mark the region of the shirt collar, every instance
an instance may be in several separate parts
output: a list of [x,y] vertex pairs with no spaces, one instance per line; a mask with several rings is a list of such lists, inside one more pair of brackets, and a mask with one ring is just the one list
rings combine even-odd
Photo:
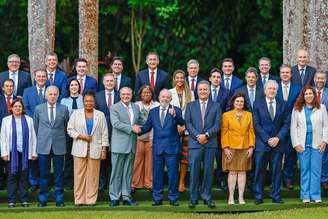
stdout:
[[51,107],[56,108],[56,102],[52,107],[49,103],[48,101],[47,103],[47,107],[50,108]]
[[202,104],[204,102],[205,102],[205,105],[207,105],[209,100],[208,98],[206,101],[203,101],[200,99],[199,98],[199,103]]
[[247,84],[247,89],[250,90],[250,89],[254,89],[255,92],[256,89],[256,85],[253,87],[249,87]]
[[218,92],[220,88],[220,85],[216,87],[214,87],[211,83],[211,90],[212,92],[215,88]]
[[[18,74],[18,70],[15,72],[11,72],[13,71],[7,70],[9,71],[9,75],[15,74],[16,76]],[[16,75],[16,73],[17,73],[17,74]]]
[[131,108],[131,103],[128,104],[130,105],[127,105],[121,101],[122,105],[126,108],[130,108],[129,109]]
[[263,80],[263,77],[266,77],[267,81],[269,79],[270,73],[269,73],[265,75],[261,72],[260,75],[261,73],[261,77]]
[[228,76],[224,75],[223,75],[224,80],[226,80],[226,78],[229,78],[231,82],[232,79],[232,77],[233,75]]
[[152,70],[148,68],[149,73],[150,75],[152,71],[153,72],[156,74],[157,72],[157,68],[154,70]]
[[83,79],[84,82],[86,78],[86,75],[82,76],[82,77],[78,75],[77,76],[77,80]]
[[268,105],[272,100],[273,104],[277,103],[276,102],[276,99],[271,100],[266,97],[266,101]]
[[286,86],[288,87],[286,88],[290,88],[290,86],[291,82],[289,81],[287,85],[282,82],[281,83],[283,89],[285,85]]
[[303,68],[302,67],[298,65],[298,69],[300,73],[301,69],[305,69],[304,70],[304,74],[305,73],[307,66],[306,64]]

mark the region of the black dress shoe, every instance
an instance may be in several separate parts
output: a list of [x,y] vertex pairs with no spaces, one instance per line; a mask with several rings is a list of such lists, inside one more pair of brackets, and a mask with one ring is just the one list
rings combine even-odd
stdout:
[[210,208],[215,208],[215,204],[214,201],[210,200],[205,200],[203,201],[204,205],[206,205]]
[[123,200],[123,205],[132,206],[137,206],[138,205],[137,202],[133,201],[135,200],[129,199],[131,200]]
[[47,203],[43,202],[39,202],[38,205],[38,207],[46,207],[47,205]]
[[112,200],[110,204],[110,206],[114,206],[112,207],[116,206],[119,206],[120,204],[119,200]]
[[61,203],[56,203],[56,207],[65,207],[65,205],[62,201]]
[[15,208],[16,206],[16,204],[14,203],[8,203],[8,208]]
[[194,209],[196,207],[197,203],[196,201],[191,201],[189,204],[189,208]]
[[163,205],[163,202],[161,201],[154,201],[152,204],[152,206],[158,206]]
[[23,207],[29,207],[29,203],[27,202],[22,202],[21,205]]
[[180,206],[179,205],[178,201],[170,201],[169,204],[176,207],[176,206]]
[[261,199],[257,199],[259,200],[255,200],[255,205],[258,205],[263,204],[263,200]]
[[282,204],[285,202],[281,199],[274,199],[273,198],[272,203]]
[[38,190],[38,186],[31,186],[30,189],[31,192],[36,192]]

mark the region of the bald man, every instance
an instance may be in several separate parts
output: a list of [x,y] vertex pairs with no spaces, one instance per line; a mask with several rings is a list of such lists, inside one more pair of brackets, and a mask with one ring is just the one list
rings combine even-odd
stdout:
[[315,68],[308,65],[309,63],[309,55],[307,51],[303,49],[299,49],[297,53],[297,65],[293,66],[292,69],[292,76],[291,83],[294,84],[301,85],[299,86],[303,87],[306,85],[314,85],[314,81],[313,81],[316,70]]

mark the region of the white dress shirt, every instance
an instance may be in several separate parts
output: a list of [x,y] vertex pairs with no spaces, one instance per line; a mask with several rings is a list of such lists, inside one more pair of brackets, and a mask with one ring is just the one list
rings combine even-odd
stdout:
[[217,98],[219,93],[220,87],[220,86],[215,87],[212,85],[211,86],[212,101],[214,98],[215,88],[216,90],[217,94]]
[[199,76],[197,76],[193,78],[194,77],[188,76],[189,89],[190,88],[191,90],[192,84],[192,80],[194,79],[194,88],[196,91],[197,77]]
[[[159,118],[161,118],[162,109],[165,107],[160,106],[159,113]],[[166,106],[164,113],[164,117],[165,119],[169,106]]]
[[54,75],[52,76],[53,78],[53,82],[55,80],[55,76],[56,70],[52,72],[51,72],[47,70],[48,80],[50,80],[50,74]]
[[82,77],[78,75],[77,74],[77,79],[80,83],[80,79],[82,79],[82,84],[83,84],[82,86],[84,89],[85,85],[84,87],[86,79],[86,75],[82,76]]
[[120,88],[120,84],[122,75],[120,74],[118,75],[116,75],[116,84],[118,90]]
[[110,92],[111,95],[111,104],[113,105],[114,104],[114,100],[115,94],[114,89],[111,91],[105,90],[105,96],[107,107],[108,105],[108,96]]
[[17,92],[18,82],[18,71],[14,72],[9,71],[9,79],[12,79],[14,82],[14,94],[18,93]]
[[228,89],[230,90],[232,82],[232,75],[229,76],[223,75],[223,79],[224,81],[223,82],[225,87],[226,81],[226,79],[229,78],[229,88]]
[[130,102],[128,107],[127,105],[125,105],[122,101],[122,103],[126,110],[128,108],[130,115],[130,124],[133,125],[134,117],[134,113]]
[[42,93],[43,97],[45,97],[45,93],[46,87],[45,86],[43,87],[42,88],[37,85],[36,84],[37,92],[38,96],[41,88],[42,89]]

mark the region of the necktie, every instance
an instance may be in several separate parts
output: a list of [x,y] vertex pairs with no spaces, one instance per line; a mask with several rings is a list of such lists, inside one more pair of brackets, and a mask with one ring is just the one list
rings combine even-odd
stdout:
[[216,102],[218,94],[217,89],[218,88],[214,88],[213,91],[213,101]]
[[155,81],[154,76],[155,72],[152,71],[151,73],[150,86],[151,90],[154,91]]
[[77,98],[79,97],[71,97],[73,101],[72,105],[72,109],[78,109],[77,102]]
[[225,81],[225,88],[229,90],[230,90],[230,83],[229,82],[230,78],[225,78],[226,83]]
[[161,109],[160,120],[161,125],[163,128],[165,116],[165,112],[166,108],[163,108]]
[[263,76],[263,78],[262,82],[263,86],[265,85],[267,80],[267,76]]
[[303,86],[304,84],[304,78],[305,74],[304,73],[304,69],[300,69],[300,73],[302,84]]
[[194,91],[195,87],[195,79],[192,79],[191,86],[191,90]]
[[54,120],[54,107],[52,106],[50,106],[50,123],[53,124]]
[[11,96],[8,95],[7,98],[7,112],[10,112],[11,104]]
[[83,82],[83,78],[81,78],[79,79],[80,87],[80,94],[83,94],[84,89]]
[[49,76],[51,86],[52,85],[53,85],[54,82],[53,73],[50,73]]
[[284,101],[288,101],[288,92],[287,87],[288,89],[287,85],[284,85],[283,97]]
[[117,78],[115,76],[115,90],[118,91],[118,87]]
[[250,90],[250,100],[251,106],[253,109],[253,105],[255,97],[254,92],[254,88],[250,88],[249,92]]
[[203,126],[204,128],[205,122],[204,120],[205,120],[206,106],[206,102],[204,102],[206,101],[202,102],[201,110],[201,114]]
[[16,74],[14,71],[12,74],[11,72],[11,77],[14,82],[14,93],[16,96],[17,92],[17,83],[18,85],[16,78]]
[[274,119],[274,114],[273,101],[270,101],[269,104],[269,111],[272,122]]
[[110,91],[108,94],[107,105],[109,110],[112,105],[112,96]]
[[317,92],[317,99],[320,105],[321,101],[321,91],[319,89]]
[[127,113],[129,118],[131,124],[131,114],[128,106],[126,106]]
[[39,97],[40,103],[43,103],[44,98],[43,94],[43,90],[41,87],[39,90],[39,95],[38,93]]

